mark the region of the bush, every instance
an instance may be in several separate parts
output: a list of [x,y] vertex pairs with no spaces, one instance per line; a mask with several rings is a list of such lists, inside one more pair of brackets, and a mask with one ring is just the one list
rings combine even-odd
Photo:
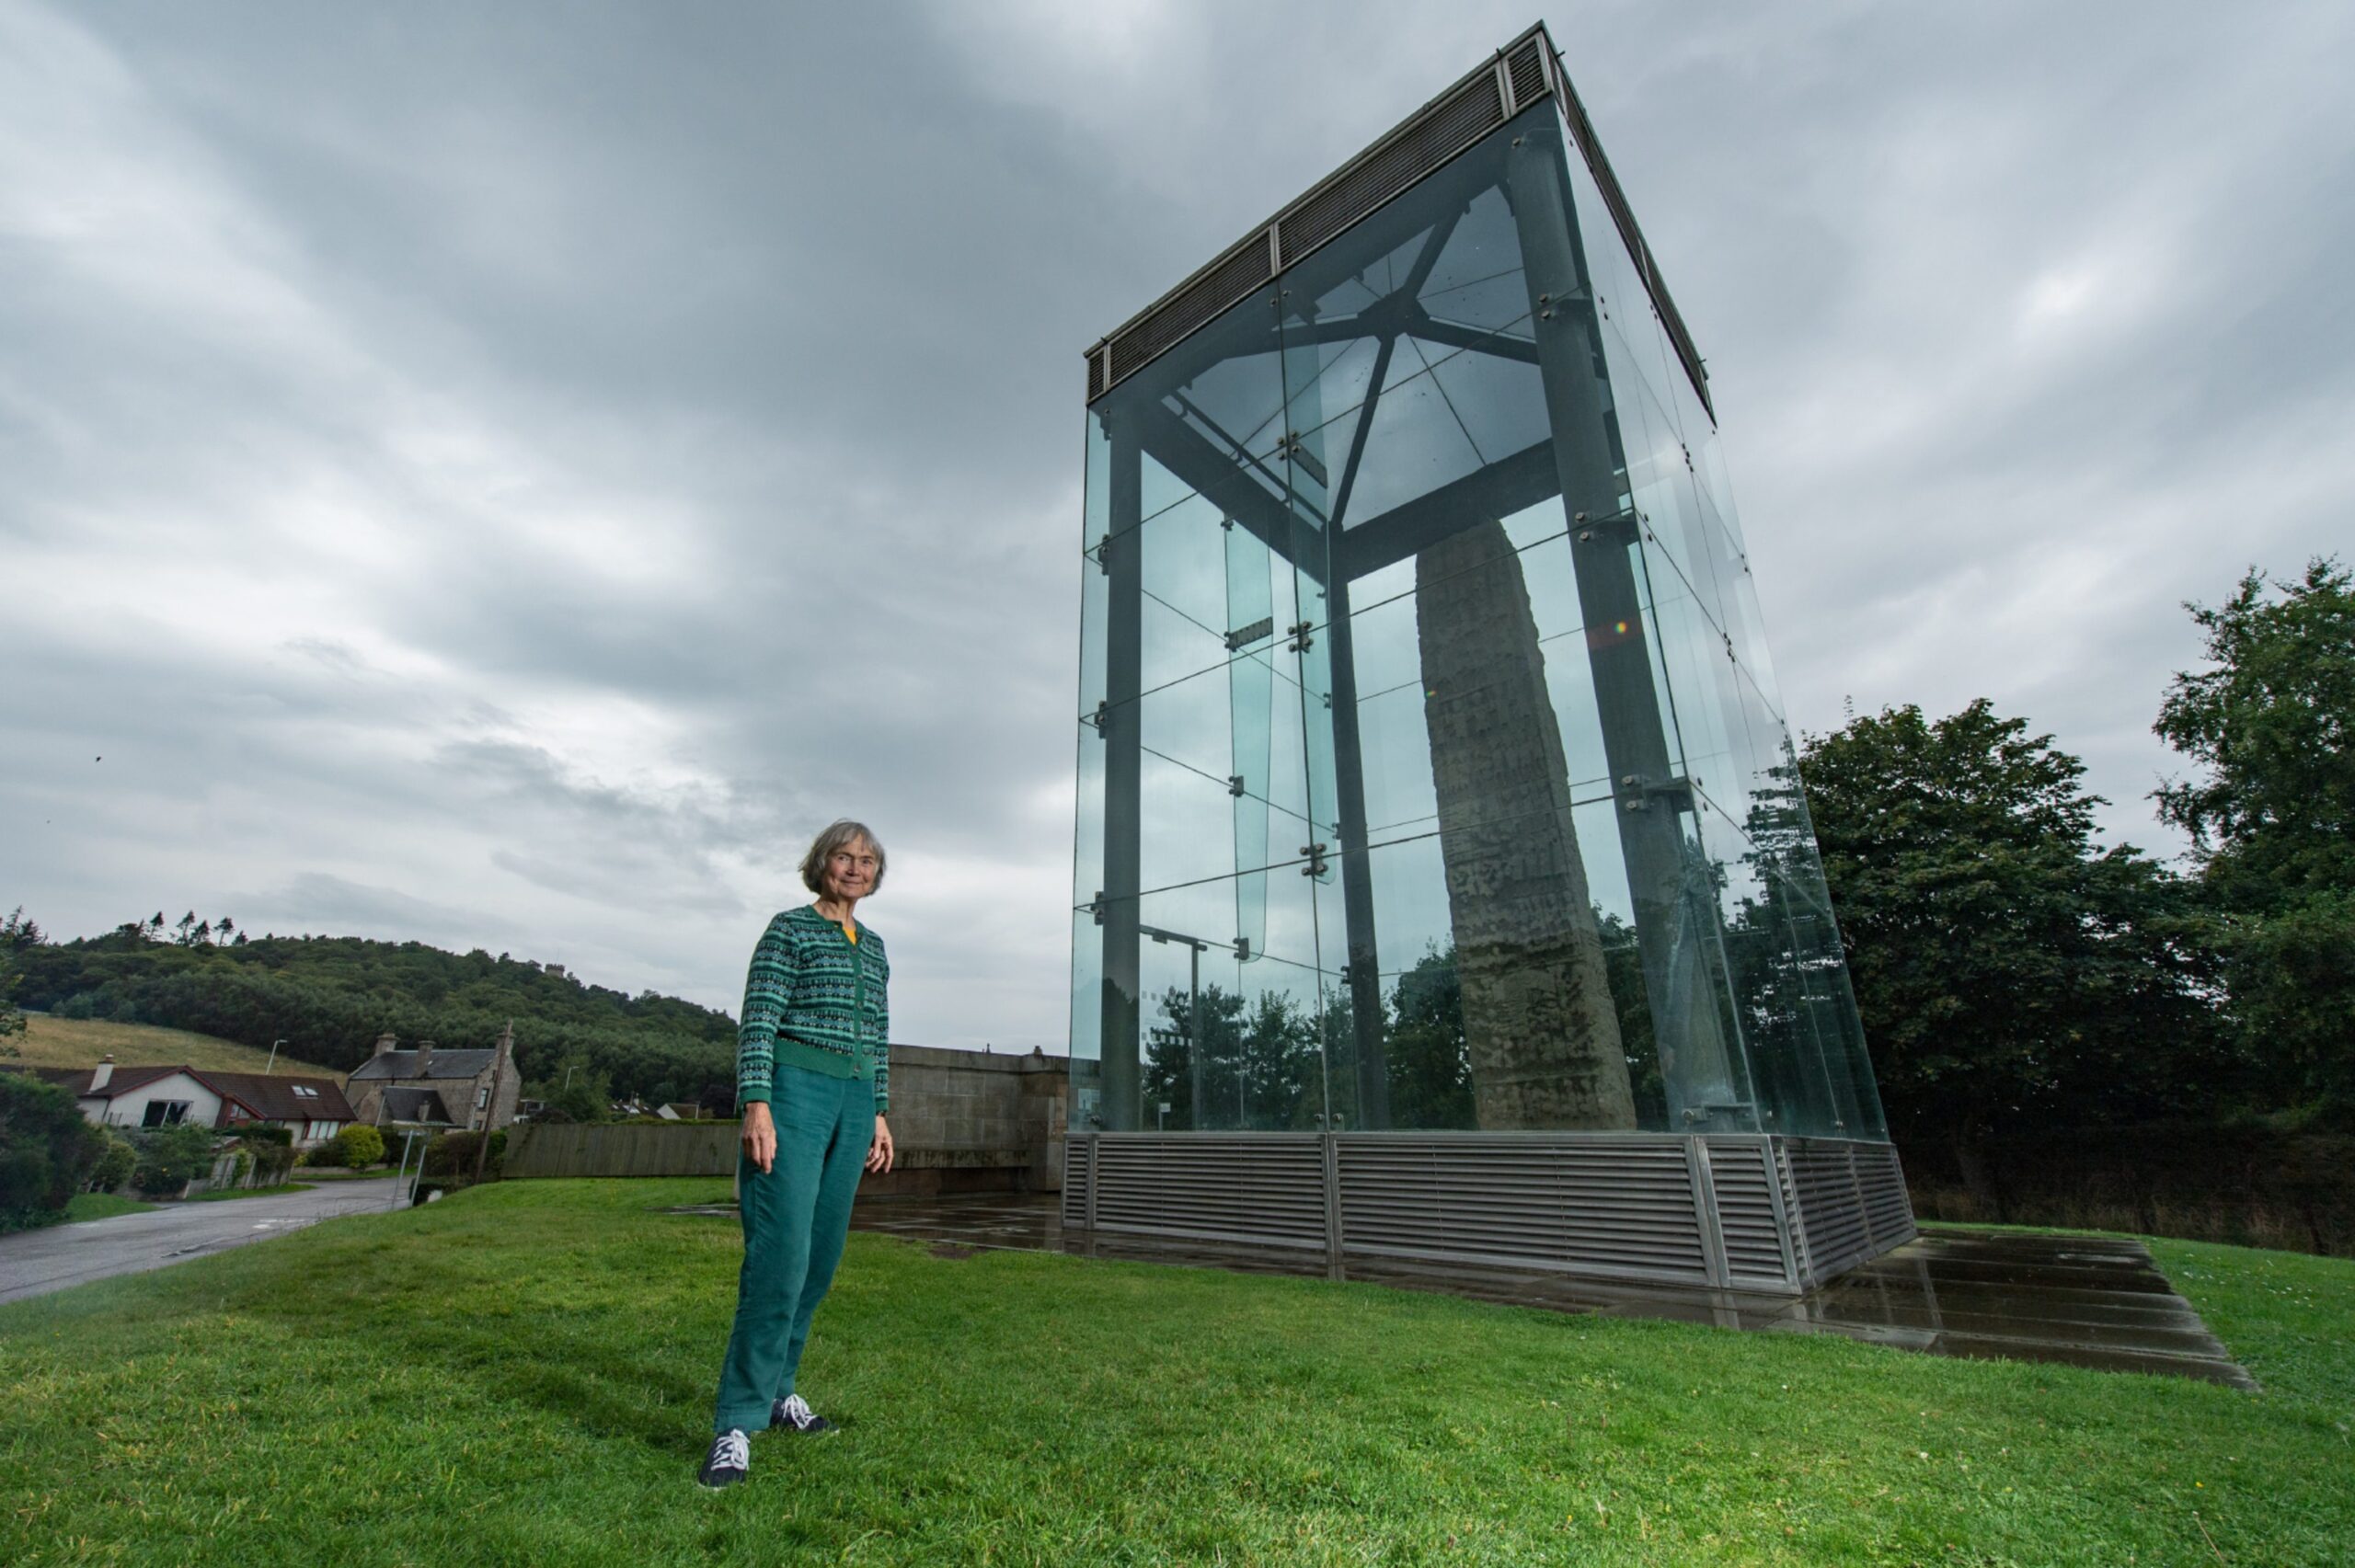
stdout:
[[86,1190],[112,1194],[130,1180],[137,1162],[137,1150],[129,1142],[104,1128],[92,1128],[99,1137],[101,1148],[85,1181]]
[[[385,1157],[385,1139],[376,1127],[363,1124],[345,1127],[326,1147],[340,1149],[340,1157],[333,1162],[357,1169],[363,1168],[382,1162]],[[313,1163],[329,1162],[315,1156]]]
[[104,1135],[83,1118],[73,1094],[27,1075],[0,1072],[0,1232],[52,1223],[58,1219],[104,1149]]
[[[481,1134],[469,1131],[458,1131],[436,1136],[429,1146],[422,1161],[422,1173],[430,1177],[454,1177],[469,1182],[474,1174]],[[486,1181],[500,1178],[509,1134],[503,1127],[490,1134],[489,1152],[483,1167]]]
[[299,1152],[296,1162],[298,1165],[317,1168],[340,1168],[346,1164],[346,1150],[333,1139]]
[[213,1129],[199,1125],[184,1124],[143,1130],[134,1135],[137,1156],[132,1178],[133,1187],[146,1196],[175,1196],[191,1181],[208,1175],[213,1166],[217,1138]]
[[[285,1140],[255,1139],[249,1134],[245,1139],[246,1150],[241,1159],[250,1157],[251,1166],[257,1176],[256,1185],[262,1186],[280,1185],[295,1162],[296,1153]],[[282,1128],[256,1129],[266,1132],[285,1132]]]

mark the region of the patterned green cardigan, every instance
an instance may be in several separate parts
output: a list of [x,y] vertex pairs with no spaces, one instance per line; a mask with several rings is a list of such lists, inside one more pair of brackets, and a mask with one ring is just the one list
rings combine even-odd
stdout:
[[809,904],[777,913],[759,941],[751,963],[739,1032],[737,1068],[739,1104],[770,1100],[774,1065],[781,1062],[838,1079],[872,1080],[877,1113],[888,1109],[888,959],[882,939],[860,921],[855,944],[840,927]]

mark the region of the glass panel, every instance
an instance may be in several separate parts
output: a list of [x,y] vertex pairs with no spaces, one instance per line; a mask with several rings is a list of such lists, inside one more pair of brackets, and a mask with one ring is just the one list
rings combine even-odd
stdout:
[[[1381,1043],[1393,1126],[1401,1128],[1624,1128],[1663,1125],[1640,962],[1626,919],[1603,908],[1605,898],[1626,904],[1625,877],[1616,871],[1610,804],[1579,822],[1599,871],[1581,903],[1568,876],[1541,876],[1499,891],[1460,844],[1451,887],[1449,841],[1438,833],[1378,847],[1368,854],[1378,935]],[[1351,1081],[1340,1048],[1334,1053],[1337,1102],[1344,1105]]]
[[1109,578],[1093,555],[1084,558],[1081,568],[1081,624],[1079,700],[1078,714],[1084,720],[1095,715],[1107,697],[1107,620],[1109,610]]
[[[1528,226],[1555,201],[1526,161],[1559,129],[1547,104],[1453,161],[1121,383],[1089,420],[1080,713],[1119,698],[1081,738],[1074,967],[1074,1123],[1175,1130],[1375,1126],[1411,1127],[1742,1127],[1873,1136],[1879,1124],[1714,431],[1586,171],[1569,153],[1574,235]],[[1602,362],[1570,332],[1565,244],[1582,248]],[[1584,521],[1568,527],[1555,438],[1597,470],[1570,476]],[[1548,278],[1553,314],[1532,320],[1533,269]]]
[[1324,1071],[1318,1045],[1319,988],[1315,968],[1292,956],[1315,944],[1306,880],[1295,864],[1272,876],[1271,921],[1279,952],[1240,956],[1236,944],[1214,935],[1231,905],[1231,888],[1216,884],[1146,895],[1138,900],[1140,1010],[1139,1127],[1172,1130],[1315,1130],[1322,1100]]
[[[1103,1012],[1102,932],[1093,910],[1078,909],[1073,916],[1073,956],[1071,975],[1070,1055],[1071,1091],[1067,1109],[1068,1126],[1074,1130],[1091,1130],[1101,1126],[1101,1023]],[[1082,870],[1081,880],[1088,879],[1088,872]]]

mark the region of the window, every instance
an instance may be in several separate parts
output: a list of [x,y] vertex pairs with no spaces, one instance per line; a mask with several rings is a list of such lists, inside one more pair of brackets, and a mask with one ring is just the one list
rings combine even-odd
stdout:
[[316,1098],[316,1091],[311,1087],[300,1085],[296,1085],[292,1087],[293,1093],[297,1097],[309,1098]]
[[181,1124],[191,1106],[192,1102],[152,1100],[145,1104],[143,1126],[150,1127]]
[[489,1101],[489,1091],[488,1087],[478,1088],[476,1104],[477,1110],[487,1108]]

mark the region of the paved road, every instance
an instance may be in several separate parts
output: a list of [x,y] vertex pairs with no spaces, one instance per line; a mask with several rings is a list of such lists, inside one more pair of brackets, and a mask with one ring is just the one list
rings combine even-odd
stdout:
[[108,1276],[160,1268],[201,1255],[287,1233],[327,1218],[352,1213],[386,1212],[399,1183],[396,1178],[324,1183],[308,1191],[269,1196],[166,1206],[157,1210],[0,1236],[0,1302],[24,1299]]

